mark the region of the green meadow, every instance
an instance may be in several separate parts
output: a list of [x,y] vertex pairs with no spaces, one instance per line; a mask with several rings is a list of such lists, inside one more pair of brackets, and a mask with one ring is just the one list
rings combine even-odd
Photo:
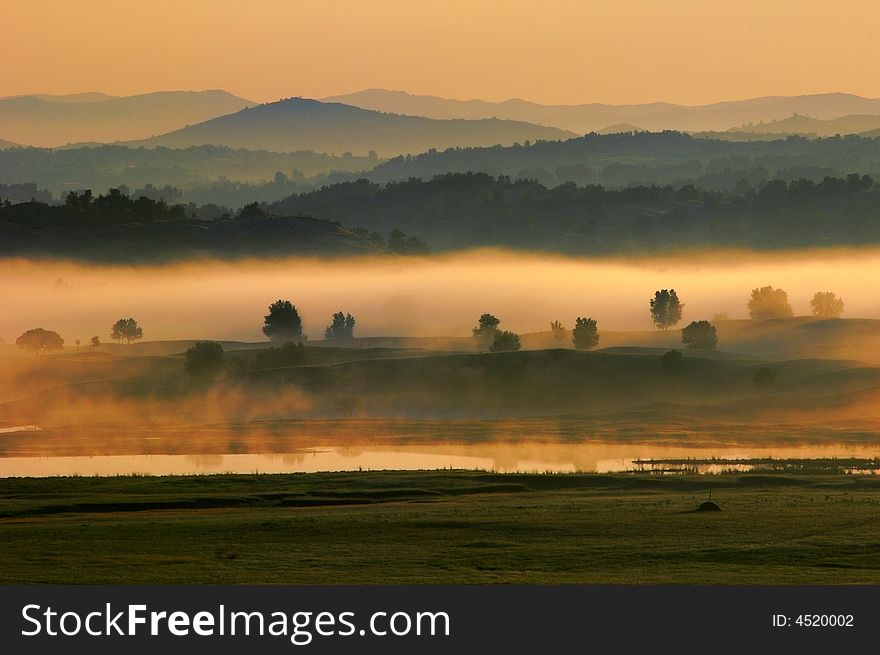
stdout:
[[[880,483],[875,476],[806,474],[689,476],[491,474],[459,471],[419,471],[237,476],[0,479],[0,583],[364,583],[515,583],[706,584],[797,583],[874,584],[880,582]],[[694,511],[709,495],[722,511]]]

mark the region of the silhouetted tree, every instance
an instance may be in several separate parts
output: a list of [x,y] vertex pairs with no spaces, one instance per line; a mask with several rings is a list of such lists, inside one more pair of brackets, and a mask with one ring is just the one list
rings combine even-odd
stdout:
[[760,367],[751,380],[754,386],[761,387],[769,386],[775,383],[776,377],[775,373],[770,369],[766,367]]
[[518,351],[521,347],[520,338],[516,333],[509,331],[499,331],[494,332],[493,342],[490,347],[490,352],[507,352]]
[[793,312],[788,300],[787,293],[781,289],[774,289],[771,285],[759,288],[753,289],[749,300],[747,304],[751,318],[759,320],[785,318],[793,317]]
[[480,348],[485,349],[492,345],[496,333],[501,320],[489,313],[485,313],[480,316],[477,326],[472,331],[474,336],[477,340]]
[[683,370],[683,357],[680,351],[674,350],[669,350],[660,358],[661,368],[665,374],[676,374]]
[[124,340],[129,344],[134,340],[141,339],[143,336],[142,328],[138,326],[137,320],[131,318],[119,319],[112,327],[111,336],[117,343]]
[[712,319],[712,323],[715,324],[719,322],[731,320],[730,319],[728,312],[717,312],[719,313],[714,313]]
[[100,339],[98,336],[93,336],[90,340],[90,345],[93,351],[100,347],[101,344]]
[[304,339],[302,331],[302,320],[295,306],[288,300],[279,299],[269,306],[269,314],[264,317],[263,333],[273,341],[277,342],[300,341]]
[[663,289],[655,292],[655,296],[650,301],[650,310],[653,323],[662,330],[666,330],[670,327],[675,325],[681,320],[683,304],[680,302],[675,289]]
[[568,330],[558,321],[554,321],[550,323],[551,332],[554,338],[558,341],[563,341],[566,337]]
[[79,349],[81,344],[81,340],[79,339],[77,339],[75,340],[76,352],[79,353]]
[[572,339],[575,349],[580,350],[588,350],[596,346],[599,341],[599,335],[597,331],[597,323],[595,319],[577,317],[575,326],[572,332]]
[[717,344],[717,336],[715,327],[705,320],[691,322],[693,323],[682,329],[682,341],[690,349],[714,349]]
[[334,339],[349,339],[354,336],[355,318],[350,314],[344,314],[342,311],[332,314],[332,322],[325,330],[325,339],[329,340]]
[[50,351],[63,349],[64,341],[57,332],[52,331],[41,328],[34,328],[26,331],[16,339],[16,346],[22,349],[38,354]]
[[844,312],[844,304],[843,300],[837,297],[835,293],[831,292],[817,292],[811,301],[812,315],[823,318],[837,318]]
[[201,380],[209,380],[215,378],[224,368],[226,361],[226,356],[221,344],[211,341],[199,341],[185,352],[184,370],[194,379]]

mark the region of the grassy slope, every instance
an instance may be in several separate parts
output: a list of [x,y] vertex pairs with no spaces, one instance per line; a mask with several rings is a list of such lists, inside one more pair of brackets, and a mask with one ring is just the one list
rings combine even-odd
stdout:
[[[872,477],[721,476],[707,479],[616,476],[534,476],[447,472],[417,472],[163,478],[0,480],[0,582],[103,583],[688,583],[707,584],[792,583],[880,583],[880,551],[875,522],[880,500],[880,488]],[[721,513],[692,513],[710,484]]]

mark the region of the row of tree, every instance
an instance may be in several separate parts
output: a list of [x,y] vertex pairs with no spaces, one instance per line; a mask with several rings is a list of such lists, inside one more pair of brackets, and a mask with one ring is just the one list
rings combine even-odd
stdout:
[[[35,328],[26,331],[16,339],[16,345],[20,348],[37,354],[64,349],[64,340],[57,332],[40,328]],[[143,338],[143,331],[134,318],[124,318],[119,320],[112,326],[110,335],[112,339],[118,343],[125,341],[129,344],[133,341]],[[101,341],[99,336],[92,336],[88,345],[94,350],[100,347]],[[75,343],[78,349],[82,343],[78,338]]]
[[[290,300],[279,299],[271,304],[264,318],[263,333],[275,343],[300,342],[306,340],[301,314]],[[472,331],[480,349],[495,352],[517,351],[521,348],[520,337],[515,332],[500,329],[500,319],[489,313],[483,313]],[[786,291],[766,286],[754,289],[747,304],[752,319],[763,320],[792,317],[793,313]],[[661,289],[648,301],[652,322],[659,329],[666,330],[680,322],[684,306],[674,289]],[[21,334],[15,342],[18,347],[36,353],[63,349],[64,341],[57,332],[36,328]],[[691,321],[682,331],[682,341],[688,348],[711,349],[717,345],[716,328],[708,320]],[[576,350],[589,350],[599,343],[597,322],[593,317],[577,317],[570,338]],[[845,303],[832,292],[817,292],[811,301],[812,315],[822,318],[839,317],[843,311]],[[331,323],[325,328],[324,336],[326,340],[353,339],[356,320],[351,314],[340,311],[332,314]],[[143,330],[133,317],[119,319],[112,327],[110,335],[113,341],[130,343],[143,337]],[[554,337],[561,342],[566,338],[567,330],[558,320],[549,324]],[[100,338],[93,335],[89,344],[94,350],[101,345]],[[717,314],[714,318],[715,322],[726,319],[726,314]]]
[[[751,318],[755,320],[765,320],[794,317],[794,313],[789,302],[787,293],[782,289],[774,289],[771,285],[753,289],[747,304]],[[649,304],[652,322],[657,328],[665,330],[680,322],[684,305],[680,300],[675,289],[662,289],[655,292],[654,297],[650,299]],[[844,301],[833,292],[827,291],[816,292],[810,303],[813,316],[820,318],[837,318],[844,312]],[[715,314],[715,320],[728,320],[727,314]]]

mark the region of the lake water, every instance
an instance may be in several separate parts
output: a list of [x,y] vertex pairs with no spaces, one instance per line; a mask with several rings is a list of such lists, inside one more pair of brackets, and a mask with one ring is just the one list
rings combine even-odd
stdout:
[[[242,474],[374,470],[416,470],[461,469],[503,472],[604,473],[633,470],[656,471],[690,470],[706,474],[751,469],[748,463],[737,464],[736,460],[773,459],[874,459],[880,457],[880,446],[863,445],[793,446],[726,446],[694,448],[648,444],[607,444],[591,442],[580,444],[517,443],[492,443],[476,445],[402,446],[376,448],[326,447],[281,454],[214,454],[168,455],[159,454],[49,457],[0,457],[0,477],[101,476],[128,475],[180,475],[234,473]],[[710,462],[714,458],[724,461],[717,463]]]

